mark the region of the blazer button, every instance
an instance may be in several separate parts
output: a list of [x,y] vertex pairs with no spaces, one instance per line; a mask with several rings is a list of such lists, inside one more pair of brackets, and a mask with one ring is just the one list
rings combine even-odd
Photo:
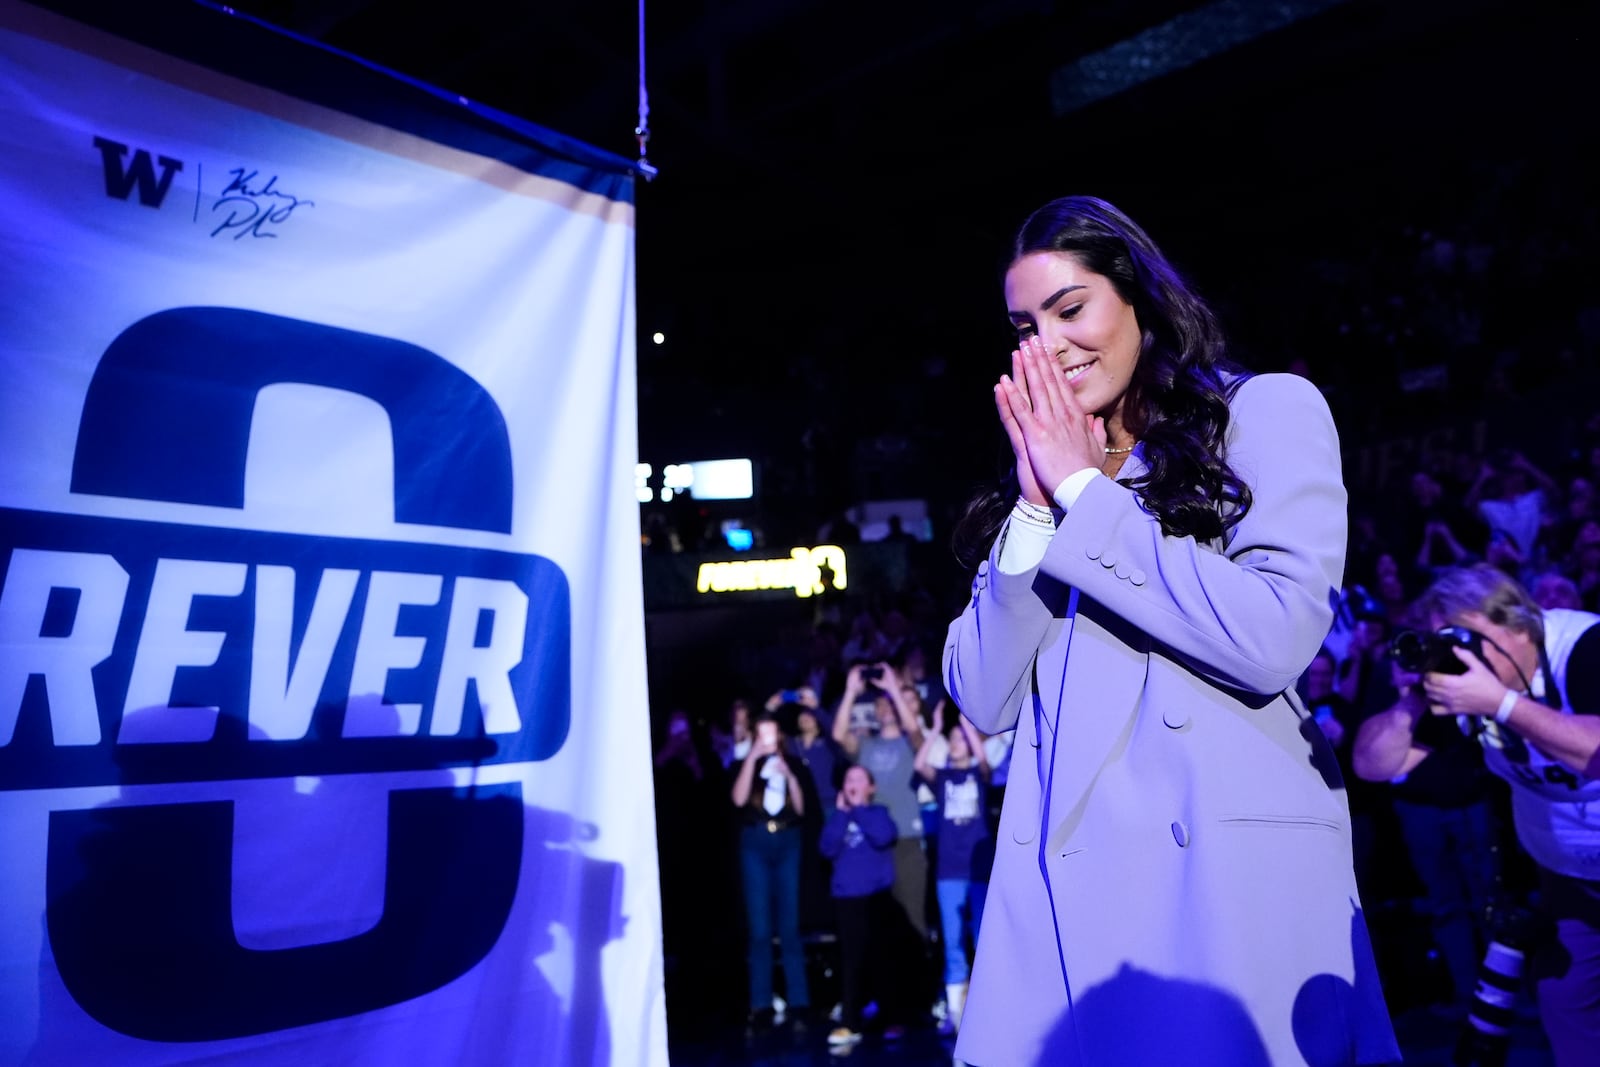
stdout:
[[1162,717],[1164,724],[1175,730],[1180,729],[1189,724],[1190,718],[1188,710],[1180,706],[1171,706],[1164,711]]
[[1114,573],[1117,578],[1125,580],[1130,577],[1131,572],[1125,563],[1118,563],[1114,569]]
[[1091,560],[1096,560],[1101,556],[1101,551],[1099,548],[1092,546],[1088,546],[1086,549],[1087,558]]
[[1179,847],[1187,847],[1190,841],[1189,831],[1185,824],[1181,821],[1174,821],[1171,825],[1171,830],[1175,840]]
[[1129,580],[1136,586],[1141,586],[1147,582],[1147,575],[1145,571],[1139,568],[1134,568],[1129,575]]
[[1100,562],[1102,566],[1109,569],[1115,567],[1116,561],[1112,555],[1108,554],[1103,554],[1100,558]]
[[989,561],[986,559],[979,562],[977,569],[978,576],[982,577],[988,574],[990,567]]

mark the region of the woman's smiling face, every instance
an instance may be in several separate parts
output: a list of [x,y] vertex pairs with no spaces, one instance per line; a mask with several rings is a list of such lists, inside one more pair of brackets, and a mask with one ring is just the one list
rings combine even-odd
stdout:
[[1071,253],[1037,252],[1021,256],[1007,271],[1004,288],[1009,317],[1021,340],[1036,335],[1067,374],[1075,394],[1086,411],[1120,423],[1120,406],[1129,386],[1142,346],[1142,332],[1132,306],[1124,300],[1109,279],[1087,269]]

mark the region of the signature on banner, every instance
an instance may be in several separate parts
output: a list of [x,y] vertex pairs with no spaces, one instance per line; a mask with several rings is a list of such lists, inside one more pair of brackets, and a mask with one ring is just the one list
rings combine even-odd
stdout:
[[[315,207],[315,202],[280,188],[277,173],[264,178],[259,170],[239,165],[227,171],[230,177],[211,206],[210,237],[229,235],[235,238],[275,238],[298,210]],[[160,210],[163,206],[178,174],[187,173],[185,161],[165,152],[131,145],[97,134],[91,141],[100,156],[105,195],[126,202],[136,193],[139,206]],[[205,190],[202,163],[195,163],[193,222],[201,223],[201,205]]]
[[259,171],[236,166],[229,171],[232,178],[212,207],[213,217],[226,213],[211,232],[211,238],[230,233],[235,240],[248,236],[258,238],[277,238],[275,229],[285,224],[297,209],[315,207],[314,201],[298,197],[278,188],[276,174],[261,181]]

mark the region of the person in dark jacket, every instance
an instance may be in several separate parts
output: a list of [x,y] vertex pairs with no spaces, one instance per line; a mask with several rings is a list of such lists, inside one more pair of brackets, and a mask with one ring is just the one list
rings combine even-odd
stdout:
[[821,834],[819,848],[833,863],[831,890],[834,899],[841,968],[842,1010],[839,1027],[830,1033],[828,1041],[831,1046],[850,1046],[860,1041],[862,1011],[869,977],[886,1013],[893,998],[889,984],[884,982],[885,937],[894,929],[899,910],[891,894],[894,881],[894,848],[900,832],[886,807],[873,802],[876,788],[871,772],[864,766],[852,765],[845,773],[834,811]]

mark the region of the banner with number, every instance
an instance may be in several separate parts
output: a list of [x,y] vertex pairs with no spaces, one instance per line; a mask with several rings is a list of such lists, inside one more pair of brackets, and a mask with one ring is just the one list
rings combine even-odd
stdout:
[[205,5],[132,5],[85,23],[65,3],[0,5],[0,585],[0,1064],[637,1064],[666,1062],[636,501],[633,182],[625,161],[515,123]]

